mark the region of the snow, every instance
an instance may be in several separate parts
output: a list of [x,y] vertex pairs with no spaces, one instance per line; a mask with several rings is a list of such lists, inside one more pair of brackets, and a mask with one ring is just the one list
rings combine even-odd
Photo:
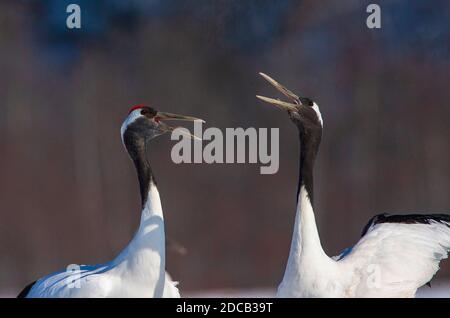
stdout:
[[[186,292],[182,293],[182,297],[191,298],[270,298],[275,296],[276,289],[272,288],[251,288],[249,289],[223,289],[205,290]],[[432,287],[430,288],[426,286],[418,290],[417,297],[420,298],[450,298],[450,281],[440,281],[432,282]],[[15,291],[9,290],[0,290],[0,298],[8,298],[15,297],[19,290]]]
[[[257,289],[234,289],[210,290],[198,291],[182,293],[182,297],[193,298],[268,298],[275,297],[276,289],[270,288],[259,288]],[[421,288],[417,293],[417,298],[450,298],[450,281],[446,282],[432,282],[432,286],[431,288],[427,286]]]

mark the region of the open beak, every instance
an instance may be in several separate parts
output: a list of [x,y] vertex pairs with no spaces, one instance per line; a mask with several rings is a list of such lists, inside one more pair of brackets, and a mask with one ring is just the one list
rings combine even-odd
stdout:
[[[173,127],[168,125],[164,122],[163,121],[175,120],[182,121],[189,121],[193,122],[198,121],[205,123],[205,121],[201,119],[189,116],[180,115],[171,113],[163,112],[157,112],[156,117],[155,115],[154,120],[158,122],[162,131],[167,132],[171,132],[180,127]],[[202,139],[192,134],[188,133],[181,129],[181,133],[193,139],[198,140],[202,140]]]
[[289,99],[289,102],[282,101],[278,99],[269,98],[264,96],[256,95],[257,98],[263,101],[274,105],[279,108],[284,110],[291,111],[297,110],[297,105],[300,104],[299,100],[299,96],[298,96],[266,74],[260,72],[259,74],[271,84],[280,92]]

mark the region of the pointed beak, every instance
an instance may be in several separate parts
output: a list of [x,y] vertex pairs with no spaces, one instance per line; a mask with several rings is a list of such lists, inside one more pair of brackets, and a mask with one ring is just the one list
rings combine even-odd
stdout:
[[269,98],[264,96],[256,95],[257,98],[263,101],[273,105],[281,109],[289,111],[297,110],[297,105],[300,104],[299,100],[299,96],[298,96],[282,85],[272,78],[266,74],[260,72],[259,74],[272,85],[280,92],[289,99],[289,102],[282,101],[277,99]]
[[163,112],[157,112],[156,116],[154,117],[158,120],[163,120],[165,121],[170,120],[189,121],[193,122],[194,121],[199,121],[203,123],[205,123],[205,121],[201,119],[189,116],[180,115],[171,113]]
[[[156,117],[155,115],[154,120],[158,122],[162,131],[167,132],[171,132],[180,127],[174,127],[170,126],[163,122],[164,121],[174,120],[183,121],[189,121],[194,122],[198,121],[204,123],[205,123],[205,121],[201,119],[194,117],[175,114],[171,113],[163,112],[157,112]],[[192,134],[183,131],[182,129],[181,133],[193,139],[198,140],[202,140],[202,139]]]

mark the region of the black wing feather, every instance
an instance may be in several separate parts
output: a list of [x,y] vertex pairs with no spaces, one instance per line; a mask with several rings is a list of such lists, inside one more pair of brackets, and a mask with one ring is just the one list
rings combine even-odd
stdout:
[[364,228],[362,232],[361,237],[365,235],[371,227],[377,224],[384,223],[392,223],[415,224],[430,224],[431,221],[439,222],[440,223],[445,224],[450,227],[450,214],[420,214],[398,215],[391,215],[386,213],[384,214],[380,214],[373,217]]
[[29,284],[18,294],[17,298],[26,298],[26,297],[33,286],[36,282],[35,280],[34,282],[33,282]]

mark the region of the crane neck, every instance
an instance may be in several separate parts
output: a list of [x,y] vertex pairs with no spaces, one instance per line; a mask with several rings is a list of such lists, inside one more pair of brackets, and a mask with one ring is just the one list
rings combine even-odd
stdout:
[[151,166],[147,158],[147,139],[132,129],[127,129],[122,136],[123,143],[129,155],[135,166],[136,171],[139,183],[142,213],[141,218],[141,227],[145,220],[152,216],[159,216],[163,221],[163,216],[160,198],[155,179]]
[[137,159],[133,159],[138,177],[139,183],[141,202],[142,213],[141,218],[141,227],[148,218],[153,216],[157,216],[163,220],[163,215],[160,197],[155,178],[150,164],[146,156],[146,147],[143,148],[145,149],[139,150],[139,155]]
[[144,209],[148,199],[151,186],[156,186],[156,184],[151,166],[147,158],[146,153],[147,148],[145,140],[142,138],[124,138],[124,143],[129,155],[135,166],[136,172],[138,177],[140,193],[141,201],[141,207]]
[[139,137],[132,134],[128,135],[124,135],[124,144],[135,166],[136,172],[138,177],[141,201],[142,214],[141,217],[141,228],[147,219],[153,216],[157,216],[163,220],[163,216],[161,202],[154,175],[150,164],[147,158],[147,142],[144,137]]
[[308,195],[311,205],[313,205],[314,186],[313,173],[315,161],[319,147],[320,143],[320,136],[315,136],[315,135],[306,137],[304,133],[299,133],[300,148],[299,161],[299,173],[297,191],[297,203],[299,202],[300,198],[301,187],[303,186]]
[[320,135],[316,136],[306,136],[300,132],[299,178],[298,179],[297,202],[295,221],[288,262],[285,273],[284,280],[288,281],[301,272],[300,268],[305,260],[311,265],[313,259],[320,261],[326,256],[322,248],[313,210],[313,169],[320,142]]
[[151,167],[146,155],[146,139],[131,131],[123,135],[123,141],[129,155],[135,166],[139,182],[142,208],[141,217],[139,228],[135,235],[128,245],[116,258],[114,262],[119,266],[123,266],[126,273],[130,275],[130,279],[145,283],[149,290],[153,290],[154,297],[161,297],[164,289],[165,273],[165,231],[162,207],[159,193]]

